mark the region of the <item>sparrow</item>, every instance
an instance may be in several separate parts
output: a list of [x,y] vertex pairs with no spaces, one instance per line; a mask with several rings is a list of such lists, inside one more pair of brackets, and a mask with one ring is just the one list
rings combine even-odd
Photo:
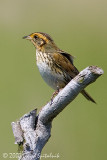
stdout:
[[[42,77],[47,84],[52,88],[57,91],[58,91],[66,86],[75,76],[79,74],[79,73],[78,69],[74,66],[73,60],[73,56],[60,49],[55,43],[51,37],[51,36],[46,33],[40,32],[34,32],[36,33],[31,33],[30,35],[22,37],[25,39],[30,40],[36,49],[36,60],[37,66]],[[84,97],[88,100],[94,103],[96,103],[94,99],[84,90],[81,91],[81,92]]]

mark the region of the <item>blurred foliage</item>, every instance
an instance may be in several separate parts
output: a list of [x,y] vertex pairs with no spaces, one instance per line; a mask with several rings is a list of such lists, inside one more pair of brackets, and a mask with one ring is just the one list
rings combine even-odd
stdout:
[[22,37],[36,31],[46,32],[46,33],[50,34],[59,47],[76,57],[74,62],[77,68],[81,70],[90,65],[96,65],[104,69],[105,72],[103,76],[87,88],[88,91],[96,101],[97,105],[91,103],[84,99],[84,97],[80,95],[53,121],[52,136],[47,144],[44,148],[42,154],[46,153],[48,154],[52,153],[55,154],[59,153],[60,157],[59,160],[98,160],[107,160],[107,89],[106,80],[107,76],[106,72],[107,66],[107,1],[103,0],[71,0],[73,1],[67,0],[60,1],[54,0],[53,1],[47,0],[43,1],[35,0],[28,1],[26,0],[20,1],[22,0],[0,0],[0,72],[1,76],[0,77],[0,103],[1,109],[0,114],[1,130],[0,135],[1,133],[1,154],[1,160],[3,159],[2,154],[5,153],[17,153],[17,145],[14,145],[14,139],[10,123],[16,120],[24,114],[35,108],[39,109],[48,102],[53,92],[53,90],[45,84],[40,75],[36,66],[35,59],[35,49],[31,43],[25,40],[22,40]]

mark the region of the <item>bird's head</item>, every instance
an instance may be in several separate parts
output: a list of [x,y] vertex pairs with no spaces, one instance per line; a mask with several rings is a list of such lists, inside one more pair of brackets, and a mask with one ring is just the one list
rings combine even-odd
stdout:
[[33,33],[27,36],[23,37],[23,39],[26,39],[31,41],[36,48],[37,49],[40,51],[46,52],[50,51],[49,52],[53,51],[52,52],[56,50],[57,50],[57,46],[55,44],[53,40],[48,34],[40,32],[37,32]]

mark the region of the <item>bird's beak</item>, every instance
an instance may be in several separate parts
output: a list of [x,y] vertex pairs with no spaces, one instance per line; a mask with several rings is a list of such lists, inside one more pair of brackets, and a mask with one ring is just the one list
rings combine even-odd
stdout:
[[32,39],[31,36],[24,36],[23,39],[31,40]]

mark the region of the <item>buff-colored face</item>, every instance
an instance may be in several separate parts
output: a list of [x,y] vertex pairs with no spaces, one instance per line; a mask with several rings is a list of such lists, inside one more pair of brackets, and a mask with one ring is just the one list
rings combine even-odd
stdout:
[[44,45],[49,44],[47,45],[51,44],[49,45],[53,44],[53,41],[49,35],[45,33],[40,32],[37,32],[33,33],[27,36],[26,36],[22,38],[27,39],[31,41],[37,49],[39,49],[43,47]]

